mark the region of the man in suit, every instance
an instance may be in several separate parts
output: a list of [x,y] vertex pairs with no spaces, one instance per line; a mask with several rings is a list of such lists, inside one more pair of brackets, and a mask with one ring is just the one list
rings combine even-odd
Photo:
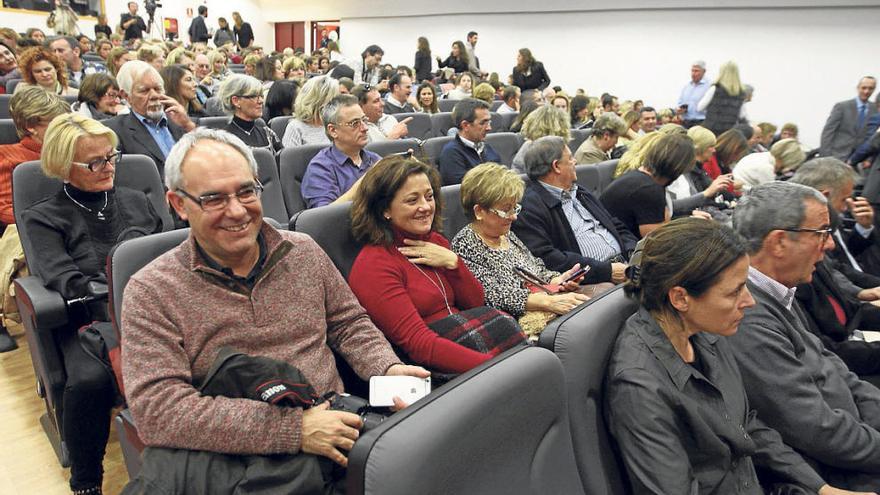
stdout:
[[788,182],[775,181],[755,187],[738,205],[733,216],[733,227],[748,243],[751,264],[745,289],[750,291],[757,304],[745,313],[736,333],[727,338],[733,350],[740,369],[750,405],[767,425],[780,433],[784,442],[809,459],[821,476],[831,485],[852,490],[873,490],[880,485],[880,390],[857,377],[840,358],[826,349],[819,338],[808,331],[808,318],[795,300],[796,285],[813,281],[815,265],[834,247],[826,198],[813,188]]
[[865,138],[866,124],[869,118],[877,112],[877,106],[868,102],[876,87],[876,78],[867,75],[861,79],[857,87],[858,93],[856,98],[840,102],[834,105],[822,131],[820,148],[822,156],[833,156],[847,161],[856,146],[862,143]]
[[561,136],[545,136],[534,141],[524,159],[529,180],[522,200],[522,209],[518,219],[512,226],[514,232],[526,245],[533,254],[541,258],[550,270],[566,271],[576,263],[591,267],[584,280],[588,283],[621,283],[626,280],[625,270],[630,253],[634,250],[637,240],[622,223],[611,215],[596,197],[576,183],[575,163],[570,150]]
[[491,129],[491,121],[490,108],[486,102],[472,98],[465,98],[456,104],[451,115],[454,125],[459,129],[453,140],[444,146],[438,158],[438,168],[440,172],[443,185],[459,184],[468,170],[482,163],[491,162],[501,163],[501,157],[491,146],[484,142],[486,135]]
[[208,11],[207,7],[204,4],[198,7],[198,15],[193,20],[188,31],[192,43],[207,43],[210,37],[205,21]]
[[149,64],[142,61],[129,61],[124,64],[117,75],[121,95],[129,102],[132,111],[128,114],[120,115],[103,122],[115,132],[119,140],[118,147],[123,154],[141,154],[149,156],[153,159],[160,173],[164,178],[164,162],[174,144],[178,141],[183,134],[195,128],[195,124],[189,119],[185,110],[177,101],[165,94],[161,75]]

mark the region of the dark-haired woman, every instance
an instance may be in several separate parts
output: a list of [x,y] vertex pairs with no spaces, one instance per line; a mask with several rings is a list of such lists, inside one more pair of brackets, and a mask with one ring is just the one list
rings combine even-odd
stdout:
[[550,83],[550,79],[542,63],[535,60],[531,52],[528,48],[523,48],[519,50],[517,57],[517,65],[513,68],[512,75],[512,83],[523,91],[533,89],[544,90]]
[[491,348],[480,351],[443,337],[429,326],[463,311],[485,305],[483,287],[466,266],[450,248],[450,242],[437,231],[441,225],[440,178],[435,168],[412,159],[392,155],[371,167],[362,179],[352,207],[352,229],[354,237],[366,244],[355,261],[349,277],[349,284],[370,317],[391,342],[416,363],[444,372],[461,373],[489,360],[504,348]]
[[424,37],[418,37],[417,51],[415,55],[414,67],[416,79],[416,83],[432,79],[432,64],[430,47],[428,40]]
[[453,69],[456,74],[464,73],[468,71],[469,63],[468,54],[462,41],[455,41],[452,46],[451,52],[445,61],[437,57],[438,67],[443,68],[449,67]]
[[199,102],[197,95],[198,82],[192,72],[186,67],[182,65],[171,65],[173,66],[163,67],[160,73],[162,77],[166,94],[180,103],[186,110],[188,116],[198,118],[206,116],[204,109]]
[[785,445],[777,432],[763,425],[749,406],[737,363],[725,338],[735,333],[746,309],[756,304],[745,284],[749,268],[746,242],[731,229],[718,223],[694,218],[682,218],[663,226],[645,240],[638,271],[626,287],[641,303],[638,312],[627,320],[611,353],[606,380],[606,415],[610,431],[617,441],[635,494],[691,494],[764,493],[756,473],[756,466],[775,480],[797,484],[796,490],[779,492],[832,494],[853,493],[830,487],[801,456]]
[[129,113],[128,108],[121,103],[120,90],[117,82],[113,76],[107,73],[94,73],[84,77],[80,86],[77,98],[77,102],[72,105],[71,110],[96,120],[105,120],[120,114]]

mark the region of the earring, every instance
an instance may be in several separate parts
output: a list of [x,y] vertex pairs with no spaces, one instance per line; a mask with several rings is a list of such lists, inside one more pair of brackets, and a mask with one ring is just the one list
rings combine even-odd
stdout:
[[386,221],[390,221],[391,219],[391,217],[390,216],[386,216],[384,217]]

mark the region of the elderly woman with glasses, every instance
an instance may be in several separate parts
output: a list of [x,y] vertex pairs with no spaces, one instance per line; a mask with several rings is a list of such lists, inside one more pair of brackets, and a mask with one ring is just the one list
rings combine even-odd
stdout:
[[337,80],[329,76],[320,76],[309,79],[300,89],[294,102],[294,114],[295,118],[290,120],[285,130],[282,141],[285,148],[310,144],[320,144],[331,145],[330,140],[324,128],[324,123],[321,116],[323,108],[335,97],[340,94],[340,86]]
[[[560,273],[546,268],[542,260],[536,258],[515,234],[510,229],[521,208],[519,202],[524,194],[524,184],[519,175],[504,166],[493,163],[486,163],[473,168],[465,175],[461,184],[461,201],[464,213],[472,221],[456,234],[452,242],[452,248],[483,286],[487,304],[520,319],[528,311],[542,311],[555,314],[564,314],[588,299],[586,295],[577,292],[582,275],[569,279],[576,274],[581,266],[576,265],[566,273]],[[534,285],[526,284],[517,272],[521,268],[537,276],[541,281],[555,287],[549,293]]]
[[120,88],[115,78],[107,73],[94,73],[84,77],[80,87],[76,102],[72,107],[72,111],[79,113],[86,117],[98,120],[108,119],[117,115],[128,113],[130,109],[121,103]]
[[[34,245],[41,248],[29,254],[29,268],[47,287],[58,292],[68,301],[95,295],[96,284],[106,284],[105,266],[108,253],[116,243],[131,237],[162,231],[162,221],[143,192],[113,186],[119,153],[116,149],[117,138],[113,131],[96,121],[72,112],[54,118],[46,129],[42,150],[41,163],[44,174],[64,182],[57,193],[40,201],[23,211],[21,229],[26,229]],[[55,335],[62,353],[67,378],[63,395],[62,428],[71,463],[70,489],[75,493],[100,493],[103,473],[102,462],[109,433],[110,415],[115,399],[114,385],[103,366],[85,352],[79,342],[77,328],[89,322],[107,317],[99,303],[70,305],[69,324]]]
[[231,120],[223,129],[242,139],[247,145],[253,148],[269,148],[273,151],[280,149],[281,143],[277,136],[261,119],[263,112],[264,91],[262,83],[254,77],[241,74],[232,74],[221,83],[218,94],[224,112],[232,116]]

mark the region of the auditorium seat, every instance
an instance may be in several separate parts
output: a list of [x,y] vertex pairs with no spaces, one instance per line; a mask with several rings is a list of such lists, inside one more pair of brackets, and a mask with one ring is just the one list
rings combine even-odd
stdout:
[[510,113],[500,114],[502,119],[502,125],[505,130],[510,130],[513,123],[519,115],[517,111],[516,113]]
[[395,140],[378,141],[371,143],[366,146],[366,149],[379,155],[385,157],[393,154],[402,153],[412,150],[413,154],[417,156],[420,151],[420,142],[416,139],[397,139]]
[[279,156],[279,166],[282,194],[289,218],[298,212],[305,209],[306,205],[301,192],[302,179],[311,160],[320,150],[327,147],[321,144],[314,144],[287,148],[283,149]]
[[14,122],[12,119],[0,119],[0,145],[19,143],[20,140],[18,136]]
[[454,237],[463,227],[467,225],[470,221],[465,215],[460,197],[460,184],[456,184],[441,187],[443,226],[443,233],[445,237],[451,241]]
[[509,125],[505,125],[505,121],[502,115],[494,112],[490,112],[491,123],[489,133],[507,132],[509,129]]
[[408,130],[407,138],[417,139],[423,141],[434,136],[433,132],[431,116],[428,114],[416,112],[414,113],[404,113],[394,114],[395,119],[399,122],[407,118],[412,118],[412,120],[407,124]]
[[605,190],[611,183],[614,179],[614,175],[619,159],[614,159],[612,160],[604,161],[594,165],[599,172],[599,182],[598,189],[600,192]]
[[438,102],[438,107],[441,112],[452,112],[455,106],[460,100],[440,99]]
[[259,172],[258,179],[264,188],[261,198],[263,212],[263,216],[274,220],[285,229],[287,225],[290,217],[287,211],[284,201],[278,167],[275,158],[274,153],[265,148],[256,148],[252,150],[257,163]]
[[637,311],[637,302],[626,296],[621,286],[596,298],[551,322],[540,335],[538,343],[541,347],[552,350],[561,361],[565,376],[570,427],[576,462],[585,493],[593,495],[620,495],[629,492],[625,477],[625,470],[617,455],[613,440],[608,433],[604,416],[604,388],[606,368],[617,336],[628,317]]
[[447,132],[450,128],[455,127],[452,120],[452,116],[450,112],[442,112],[431,115],[432,127],[434,137],[447,137]]
[[520,138],[516,133],[506,132],[499,132],[487,134],[485,139],[485,143],[491,146],[501,156],[501,163],[509,168],[512,164],[513,159],[521,146]]
[[104,65],[107,63],[105,59],[95,53],[86,53],[82,55],[82,60],[89,62],[95,62]]
[[569,147],[573,155],[580,146],[592,133],[592,129],[572,129],[569,143]]
[[501,100],[495,100],[491,103],[490,107],[490,111],[493,112],[497,112],[497,110],[505,103]]
[[577,184],[597,196],[603,192],[599,189],[600,183],[600,176],[598,168],[594,164],[576,165]]
[[438,158],[444,146],[455,138],[447,136],[443,136],[441,137],[436,137],[429,139],[422,143],[422,149],[424,156],[428,163],[436,167]]
[[[62,395],[66,378],[60,352],[55,341],[55,332],[68,324],[68,316],[66,303],[59,293],[46,288],[41,280],[32,275],[15,280],[16,302],[21,316],[37,380],[37,392],[44,400],[46,411],[39,419],[62,466],[68,465],[68,457],[63,441],[61,422],[63,408]],[[21,164],[13,169],[13,205],[22,245],[26,259],[33,259],[33,254],[40,246],[34,246],[21,218],[22,212],[36,202],[57,193],[62,186],[62,181],[44,176],[37,160]],[[157,213],[162,218],[164,230],[173,229],[173,223],[165,201],[164,190],[154,163],[149,157],[138,155],[124,155],[116,166],[115,185],[133,188],[145,192]]]
[[[121,315],[124,289],[130,278],[138,271],[153,260],[183,242],[189,236],[189,229],[180,229],[135,239],[121,243],[112,249],[108,257],[108,280],[109,298],[112,322],[118,336],[122,337],[125,330],[121,324]],[[116,415],[114,422],[127,471],[130,479],[136,477],[141,467],[141,453],[144,448],[129,410],[125,407]]]
[[286,128],[293,116],[278,116],[269,120],[268,125],[273,131],[278,136],[279,140],[283,139]]
[[199,118],[197,123],[199,127],[203,127],[215,129],[221,129],[228,125],[231,119],[229,116],[209,116]]
[[558,359],[548,350],[520,345],[469,371],[387,419],[373,430],[363,432],[350,452],[346,482],[348,495],[427,495],[468,494],[494,495],[523,494],[584,494],[574,462],[566,406],[564,376]]
[[12,95],[17,85],[23,82],[23,79],[20,78],[8,79],[5,84],[6,94]]
[[313,238],[316,242],[328,255],[343,277],[347,279],[354,261],[363,246],[355,240],[351,233],[350,202],[342,202],[302,211],[292,217],[289,226],[290,230],[307,234]]
[[9,109],[9,102],[12,96],[11,94],[0,94],[0,119],[10,119],[11,115]]

